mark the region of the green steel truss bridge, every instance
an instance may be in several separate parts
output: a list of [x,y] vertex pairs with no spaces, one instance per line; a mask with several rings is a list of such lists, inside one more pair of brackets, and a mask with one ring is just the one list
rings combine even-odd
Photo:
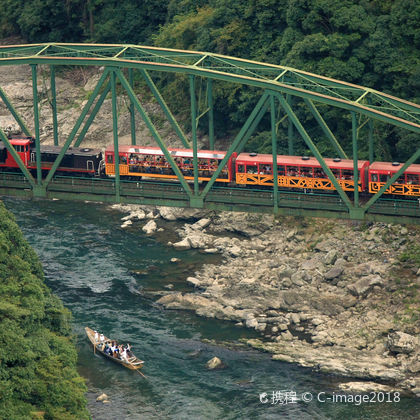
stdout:
[[[297,116],[293,107],[297,100],[306,105],[340,157],[354,159],[355,186],[357,183],[357,163],[359,135],[364,126],[369,148],[369,160],[374,162],[373,124],[375,120],[420,134],[420,105],[364,87],[290,68],[210,53],[130,45],[46,43],[0,47],[0,66],[29,65],[32,71],[34,129],[32,133],[3,90],[0,83],[0,96],[24,133],[35,138],[37,166],[36,176],[32,176],[20,159],[4,132],[0,128],[0,138],[19,165],[22,173],[0,173],[0,193],[6,195],[147,204],[215,209],[220,210],[270,212],[281,215],[296,215],[405,223],[420,223],[420,200],[389,200],[382,194],[408,167],[420,157],[420,147],[413,154],[375,195],[361,199],[357,190],[351,196],[345,193],[323,159],[317,146]],[[120,179],[117,160],[115,179],[88,179],[54,176],[69,146],[79,146],[107,95],[112,97],[114,148],[118,150],[117,84],[119,89],[125,91],[130,101],[132,145],[136,143],[134,114],[138,111],[178,178],[177,183],[151,182],[146,181],[134,182]],[[275,182],[272,190],[217,187],[214,183],[225,163],[234,152],[240,152],[266,113],[271,116],[272,154],[277,155],[277,126],[284,120],[288,121],[289,154],[294,155],[294,140],[296,131],[319,162],[337,191],[334,195],[328,194],[307,194],[279,190]],[[37,87],[37,71],[39,65],[48,66],[50,71],[51,109],[53,120],[54,144],[58,145],[58,133],[55,76],[57,66],[96,66],[104,69],[100,79],[82,110],[68,138],[63,142],[61,151],[47,176],[42,178],[40,155],[39,102]],[[204,117],[208,123],[209,148],[214,149],[213,81],[250,86],[260,91],[260,98],[229,147],[226,157],[205,187],[201,189],[198,181],[197,136],[198,121]],[[163,139],[133,90],[134,72],[138,72],[143,78],[184,146],[193,149],[194,184],[186,182],[168,150]],[[151,76],[155,72],[180,73],[189,79],[192,131],[191,139],[186,136],[160,93]],[[352,157],[347,155],[318,110],[318,105],[326,105],[343,109],[351,118]],[[205,108],[201,113],[197,101],[197,91],[205,97]],[[277,173],[277,162],[273,158],[273,172]]]

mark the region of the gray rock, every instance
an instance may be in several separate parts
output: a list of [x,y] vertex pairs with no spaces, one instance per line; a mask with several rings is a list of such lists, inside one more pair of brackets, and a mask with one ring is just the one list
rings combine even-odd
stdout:
[[207,218],[203,218],[192,225],[191,228],[198,230],[201,230],[208,226],[211,222],[211,220]]
[[411,335],[407,334],[403,332],[393,332],[388,335],[387,340],[387,344],[388,348],[391,352],[408,354],[411,353],[418,348],[419,344],[419,339]]
[[194,286],[194,287],[198,287],[201,283],[197,278],[193,277],[187,277],[186,282]]
[[301,323],[300,322],[300,318],[298,314],[296,313],[292,313],[290,316],[291,321],[295,324]]
[[319,267],[320,265],[320,264],[317,258],[312,258],[312,259],[305,261],[301,264],[301,269],[304,270],[313,270]]
[[326,265],[332,265],[336,262],[338,253],[337,252],[335,249],[331,249],[323,258],[323,263]]
[[338,388],[343,391],[351,393],[355,393],[382,392],[391,392],[395,390],[391,386],[375,383],[377,382],[348,382],[344,383],[338,384]]
[[374,286],[383,286],[383,280],[378,276],[370,276],[364,277],[359,280],[353,284],[347,286],[348,290],[355,296],[365,296],[372,290]]
[[256,328],[258,325],[258,321],[254,318],[247,318],[245,323],[246,327],[251,328]]
[[191,248],[190,242],[189,242],[187,238],[184,238],[184,239],[180,241],[173,244],[173,246],[175,249],[182,250],[187,250]]
[[267,324],[265,323],[258,323],[257,327],[256,328],[257,331],[264,332],[267,326]]
[[203,252],[207,254],[214,254],[218,253],[218,249],[216,248],[207,248],[202,251]]
[[318,243],[314,246],[314,249],[315,251],[328,252],[331,250],[331,245],[330,241],[326,240],[323,241]]
[[335,266],[332,268],[324,274],[324,278],[327,280],[332,280],[340,276],[343,272],[343,268],[339,266]]
[[240,247],[235,245],[228,249],[229,256],[230,255],[234,257],[238,257],[242,255],[242,251]]
[[121,226],[121,228],[125,228],[131,225],[132,225],[132,221],[130,220],[126,220]]
[[97,402],[101,402],[107,400],[108,400],[109,396],[108,398],[107,394],[103,393],[97,397],[96,400]]
[[155,221],[154,220],[150,220],[142,229],[145,233],[149,235],[150,234],[154,233],[157,229],[157,225]]
[[222,362],[218,357],[213,357],[213,358],[209,360],[206,364],[207,369],[211,370],[224,368],[225,366]]
[[288,341],[292,341],[293,339],[293,335],[290,333],[291,332],[287,330],[281,334],[281,338],[284,340]]

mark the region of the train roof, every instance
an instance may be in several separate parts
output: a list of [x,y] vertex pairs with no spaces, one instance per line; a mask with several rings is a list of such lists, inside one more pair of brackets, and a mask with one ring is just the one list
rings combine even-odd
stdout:
[[[119,145],[119,153],[133,153],[154,155],[158,155],[163,156],[162,150],[158,147],[141,146],[129,145]],[[226,156],[226,151],[199,150],[197,154],[198,158],[222,159]],[[193,153],[192,149],[168,148],[168,150],[173,157],[193,157]],[[109,145],[106,149],[106,153],[114,152],[114,145]]]
[[[93,148],[85,148],[73,147],[69,147],[67,151],[66,150],[66,155],[88,156],[95,155],[101,153],[101,149]],[[62,146],[47,145],[41,145],[41,152],[44,153],[59,154],[62,148]]]
[[9,140],[12,145],[26,145],[31,143],[31,139],[24,139],[18,138],[20,139],[13,139],[13,138]]
[[[317,159],[313,157],[291,156],[283,155],[277,155],[277,165],[297,166],[314,167],[320,168],[321,166]],[[258,154],[254,155],[253,153],[242,153],[237,156],[236,161],[239,164],[244,164],[255,165],[259,163],[262,164],[272,164],[273,160],[272,155],[268,154]],[[328,167],[338,169],[353,169],[353,161],[348,159],[330,158],[324,158],[325,161]],[[358,167],[359,170],[370,163],[364,160],[358,160]]]
[[[395,173],[396,172],[400,169],[403,164],[404,163],[393,162],[395,163],[389,162],[373,162],[370,166],[370,170],[373,171],[379,171]],[[420,164],[412,164],[405,170],[406,174],[407,172],[416,174],[420,174]],[[395,164],[398,163],[398,165]]]

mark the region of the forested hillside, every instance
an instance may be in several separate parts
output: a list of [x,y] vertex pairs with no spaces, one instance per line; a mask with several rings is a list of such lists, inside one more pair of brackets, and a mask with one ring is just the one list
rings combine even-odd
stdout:
[[[122,2],[111,0],[71,0],[55,2],[51,0],[4,0],[5,7],[0,10],[0,36],[19,35],[29,42],[60,41],[82,41],[116,43],[152,44],[163,47],[208,51],[289,66],[377,89],[420,104],[420,2],[416,0],[216,0],[173,0],[168,3],[157,0],[129,0]],[[219,136],[228,136],[241,125],[254,105],[259,94],[253,90],[216,84],[216,127]],[[392,158],[405,159],[420,145],[419,136],[393,127],[375,124],[376,157],[387,160]],[[163,76],[160,82],[168,101],[176,107],[175,112],[187,119],[189,107],[186,84],[182,77]],[[345,143],[350,139],[349,118],[342,118],[343,112],[335,109],[321,107],[321,111],[337,137]],[[321,151],[331,153],[326,142],[323,148],[321,133],[307,111],[296,102],[296,110],[312,136],[321,140]],[[264,142],[269,143],[269,135],[263,132],[269,129],[268,121],[263,121],[258,135],[251,140],[251,147],[264,149]],[[279,133],[280,152],[285,151],[287,130],[285,123]],[[366,147],[361,145],[361,157],[366,157]],[[305,152],[303,144],[298,152]]]
[[25,419],[38,418],[68,420],[89,418],[84,395],[86,388],[83,380],[76,371],[77,352],[70,338],[71,331],[70,314],[44,284],[42,267],[33,249],[28,245],[10,213],[5,208],[0,202],[0,341],[2,350],[0,354],[0,419]]

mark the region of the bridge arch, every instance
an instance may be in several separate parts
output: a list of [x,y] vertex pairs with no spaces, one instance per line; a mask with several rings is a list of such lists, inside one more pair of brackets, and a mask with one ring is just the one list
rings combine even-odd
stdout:
[[[46,196],[50,182],[66,151],[71,144],[79,145],[108,92],[111,91],[114,114],[114,144],[118,149],[118,140],[116,115],[116,84],[120,82],[130,98],[132,112],[138,111],[171,165],[188,197],[189,205],[196,207],[204,206],[209,193],[218,175],[217,171],[204,189],[200,192],[198,186],[196,122],[204,115],[197,115],[195,88],[195,77],[201,77],[207,80],[208,106],[205,112],[208,116],[210,145],[214,145],[212,81],[217,80],[250,86],[261,89],[261,97],[231,145],[225,158],[226,162],[235,151],[241,150],[264,114],[270,109],[272,124],[272,155],[276,154],[275,109],[276,103],[280,105],[293,128],[297,130],[313,154],[318,160],[337,191],[350,218],[360,219],[365,218],[371,207],[408,166],[420,157],[420,147],[390,180],[365,205],[360,205],[357,188],[351,200],[342,189],[292,108],[290,98],[295,97],[303,99],[324,133],[341,157],[347,156],[317,109],[315,104],[325,104],[351,112],[352,120],[352,139],[355,175],[357,174],[358,132],[357,114],[365,116],[367,121],[378,120],[420,134],[420,105],[371,89],[292,68],[204,52],[188,51],[133,45],[105,44],[78,44],[46,43],[40,44],[0,46],[0,66],[27,64],[31,66],[34,101],[35,136],[37,155],[37,180],[28,172],[6,138],[4,132],[0,132],[0,136],[18,163],[31,186],[34,195]],[[39,157],[39,127],[37,82],[37,67],[40,63],[51,67],[51,88],[53,95],[53,116],[56,116],[55,101],[55,68],[62,65],[103,66],[104,71],[46,179],[42,180]],[[192,128],[192,147],[194,155],[194,189],[186,182],[169,153],[162,139],[133,91],[131,78],[133,70],[139,70],[184,145],[188,145],[189,141],[176,121],[149,74],[150,71],[180,73],[189,76]],[[26,134],[31,134],[23,120],[0,87],[0,96]],[[275,212],[279,211],[279,195],[276,183],[273,185],[273,207]],[[120,201],[120,175],[116,170],[116,201]],[[123,68],[129,69],[129,81],[122,72]],[[374,156],[372,141],[370,137],[370,156]],[[85,124],[80,133],[81,124],[87,119]],[[98,96],[105,85],[105,92]]]

